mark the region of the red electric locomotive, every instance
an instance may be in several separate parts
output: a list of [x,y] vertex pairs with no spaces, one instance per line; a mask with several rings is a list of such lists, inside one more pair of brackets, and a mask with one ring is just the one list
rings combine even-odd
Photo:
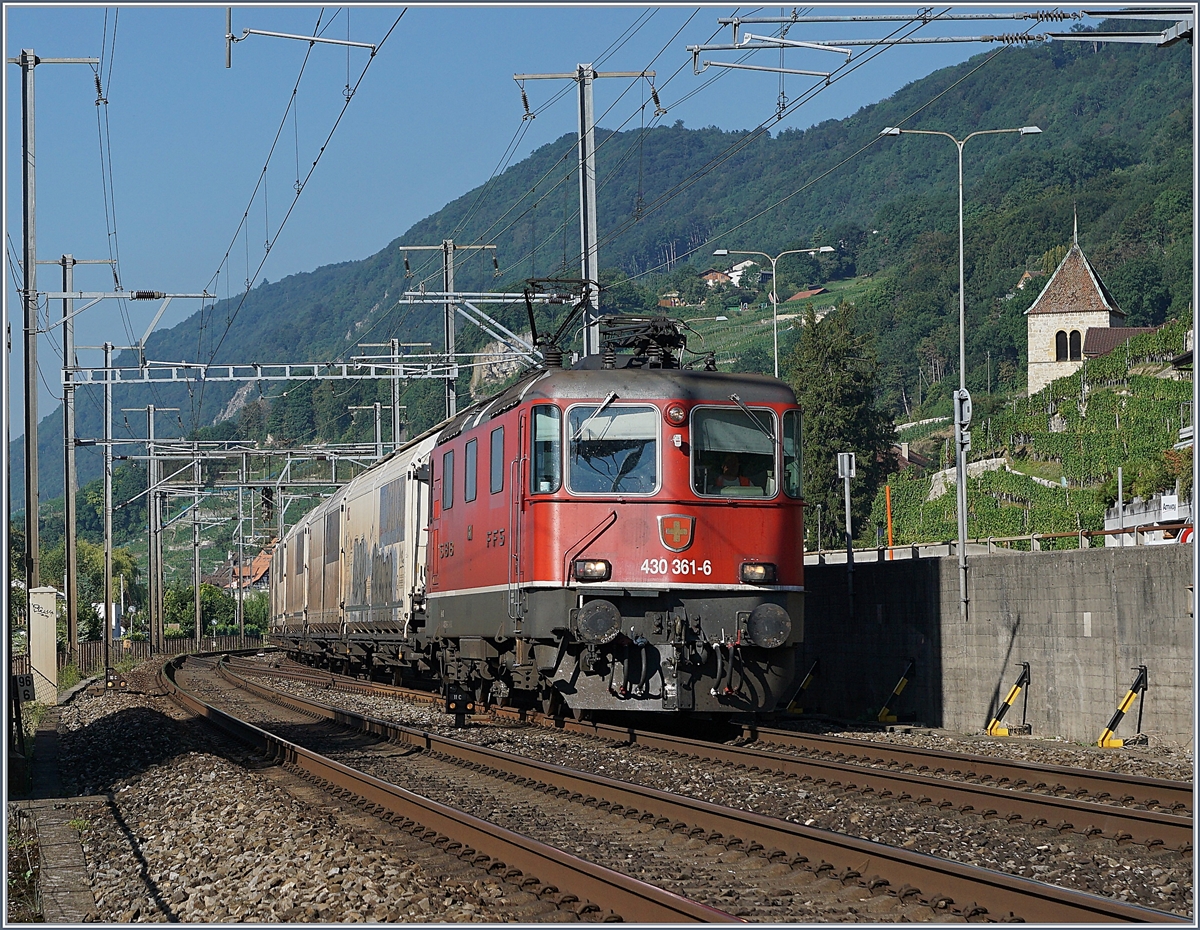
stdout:
[[606,354],[587,358],[569,369],[548,365],[412,442],[308,515],[276,549],[272,632],[290,651],[317,660],[405,679],[439,679],[448,692],[494,702],[525,700],[582,712],[607,710],[742,713],[770,711],[791,692],[803,622],[803,534],[799,412],[792,389],[775,378],[717,372],[709,359],[703,370],[682,369],[672,354],[679,332],[666,320],[608,321]]

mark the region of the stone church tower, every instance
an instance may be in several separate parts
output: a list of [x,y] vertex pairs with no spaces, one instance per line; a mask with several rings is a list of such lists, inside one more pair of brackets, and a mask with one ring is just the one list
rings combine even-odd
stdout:
[[1076,218],[1072,246],[1026,314],[1027,318],[1027,359],[1028,395],[1034,394],[1052,380],[1072,374],[1082,366],[1084,338],[1089,328],[1120,327],[1126,317],[1080,248]]

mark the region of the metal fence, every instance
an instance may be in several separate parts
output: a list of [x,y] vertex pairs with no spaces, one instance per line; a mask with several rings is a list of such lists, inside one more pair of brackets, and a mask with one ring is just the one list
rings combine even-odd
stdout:
[[[114,665],[128,659],[143,661],[155,656],[168,657],[192,651],[209,652],[233,651],[261,648],[268,643],[265,636],[230,636],[204,637],[198,648],[192,637],[167,638],[164,649],[155,650],[152,654],[149,641],[133,641],[125,639],[113,639],[110,648],[110,662]],[[60,647],[57,656],[57,665],[59,670],[68,665],[74,664],[82,677],[88,677],[104,669],[104,645],[103,640],[79,643],[73,656]],[[12,656],[11,670],[13,674],[27,674],[31,671],[28,653]]]

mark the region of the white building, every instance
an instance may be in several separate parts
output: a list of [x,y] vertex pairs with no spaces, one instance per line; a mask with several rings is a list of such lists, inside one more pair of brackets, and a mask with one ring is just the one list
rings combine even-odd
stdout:
[[[749,268],[758,264],[753,260],[746,260],[736,264],[727,272],[732,284],[736,287],[741,287],[742,277]],[[759,282],[755,281],[751,284],[756,284]]]
[[1125,316],[1080,248],[1076,223],[1071,247],[1037,298],[1027,311],[1027,363],[1028,393],[1032,395],[1053,380],[1073,374],[1082,366],[1084,359],[1084,341],[1089,329],[1121,327]]

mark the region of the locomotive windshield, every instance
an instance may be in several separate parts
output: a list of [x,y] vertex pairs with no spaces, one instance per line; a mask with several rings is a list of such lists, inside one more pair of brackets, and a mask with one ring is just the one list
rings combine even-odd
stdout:
[[627,494],[653,494],[657,488],[659,411],[653,406],[591,406],[575,406],[569,411],[567,430],[570,439],[568,481],[569,489],[574,493]]
[[749,497],[773,497],[776,493],[776,462],[775,449],[778,430],[775,413],[768,408],[748,408],[758,422],[753,422],[743,409],[727,407],[707,407],[694,409],[692,423],[693,486],[696,493],[702,495]]

